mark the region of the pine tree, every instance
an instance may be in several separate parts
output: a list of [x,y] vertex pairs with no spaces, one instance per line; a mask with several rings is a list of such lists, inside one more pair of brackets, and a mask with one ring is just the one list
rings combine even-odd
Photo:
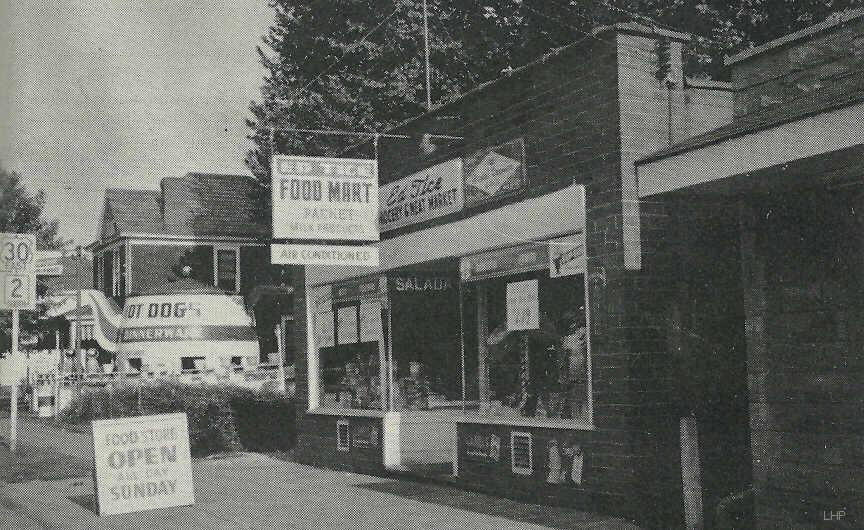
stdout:
[[[276,19],[257,51],[267,74],[261,89],[262,101],[250,103],[249,137],[256,146],[247,154],[246,164],[263,184],[261,205],[265,210],[269,196],[270,127],[380,131],[425,111],[422,0],[271,0]],[[505,71],[529,63],[556,47],[593,37],[590,30],[599,25],[630,21],[690,32],[695,36],[688,46],[685,67],[687,75],[724,79],[723,57],[818,22],[831,13],[862,5],[864,0],[671,0],[488,0],[480,3],[461,0],[428,0],[432,77],[432,103],[444,104],[479,84],[500,77]],[[277,132],[274,139],[280,153],[337,156],[359,140],[355,137],[334,137]]]

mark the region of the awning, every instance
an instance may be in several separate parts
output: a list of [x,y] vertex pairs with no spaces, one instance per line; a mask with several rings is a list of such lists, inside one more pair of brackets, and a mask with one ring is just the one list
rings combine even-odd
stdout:
[[306,266],[306,286],[311,287],[334,283],[342,280],[374,274],[388,270],[444,258],[464,256],[481,251],[544,240],[582,230],[585,226],[585,201],[584,186],[572,185],[567,188],[484,212],[458,221],[421,230],[378,242],[381,267],[369,267]]

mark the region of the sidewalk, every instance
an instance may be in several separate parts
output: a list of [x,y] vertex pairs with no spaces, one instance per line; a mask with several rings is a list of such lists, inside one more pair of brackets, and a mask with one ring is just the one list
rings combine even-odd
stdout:
[[[88,465],[72,466],[83,478],[5,484],[0,480],[0,530],[11,529],[33,530],[98,529],[127,530],[140,528],[157,529],[264,529],[273,528],[329,530],[358,529],[526,529],[639,529],[634,525],[623,520],[560,508],[526,504],[440,485],[346,473],[310,467],[254,453],[242,453],[223,457],[193,460],[193,470],[196,505],[102,517],[94,513],[93,484]],[[45,421],[24,416],[19,425],[19,439],[22,447],[39,447],[42,452],[37,458],[56,458],[61,454],[76,462],[92,462],[92,441],[89,435],[55,428]],[[7,424],[8,416],[0,420]]]
[[639,529],[634,525],[622,520],[555,508],[528,505],[450,488],[319,469],[279,460],[263,455],[245,453],[224,458],[198,460],[193,463],[196,502],[194,506],[146,511],[133,514],[99,517],[92,510],[93,483],[90,478],[5,485],[0,492],[0,511],[5,508],[22,518],[21,524],[12,527],[65,530],[82,528],[128,530],[133,528],[192,529],[261,529],[274,528],[327,530],[358,529],[514,529],[537,530],[551,528],[584,529]]

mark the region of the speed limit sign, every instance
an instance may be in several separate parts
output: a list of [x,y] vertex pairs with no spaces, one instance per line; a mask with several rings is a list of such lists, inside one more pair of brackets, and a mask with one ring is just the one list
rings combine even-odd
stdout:
[[36,295],[35,255],[35,236],[26,234],[0,233],[0,309],[5,310],[12,309],[35,310]]

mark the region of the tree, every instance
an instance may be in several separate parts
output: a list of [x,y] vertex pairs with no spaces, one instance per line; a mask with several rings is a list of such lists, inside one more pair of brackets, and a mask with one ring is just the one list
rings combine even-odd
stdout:
[[[245,162],[262,184],[262,206],[266,209],[269,196],[270,127],[380,131],[422,113],[425,105],[422,0],[270,0],[276,19],[257,51],[267,74],[261,89],[262,101],[250,103],[251,118],[246,120],[255,147],[248,152]],[[688,46],[685,67],[688,75],[724,78],[723,57],[818,22],[829,14],[862,5],[864,0],[533,0],[488,0],[480,3],[457,0],[428,0],[432,73],[432,96],[434,104],[446,103],[480,83],[500,77],[502,71],[529,63],[555,47],[593,37],[590,32],[594,26],[626,21],[685,30],[696,36]],[[280,152],[335,156],[359,139],[276,132],[274,140]]]
[[[29,193],[23,185],[19,175],[0,166],[0,232],[35,234],[37,241],[37,249],[60,249],[66,243],[58,236],[59,224],[58,220],[47,220],[42,216],[46,197],[43,190],[33,194]],[[11,346],[11,314],[3,311],[0,315],[0,352],[9,350]],[[21,313],[21,326],[22,338],[37,333],[39,312],[26,311]],[[37,282],[37,295],[44,295],[46,288]]]

